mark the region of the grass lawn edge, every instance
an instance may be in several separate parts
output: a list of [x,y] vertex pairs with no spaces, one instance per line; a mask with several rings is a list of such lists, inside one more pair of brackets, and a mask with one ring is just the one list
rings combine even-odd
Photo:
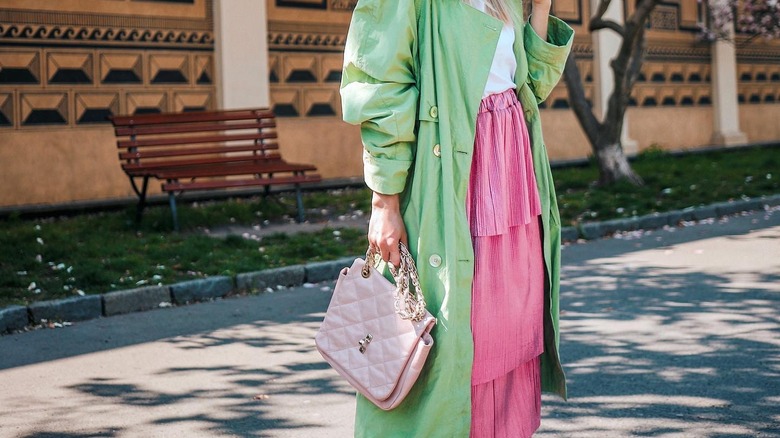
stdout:
[[[225,276],[213,276],[202,279],[157,286],[150,286],[77,297],[35,302],[25,306],[14,305],[0,308],[0,335],[11,334],[44,324],[51,324],[55,327],[66,325],[70,322],[149,310],[242,295],[261,293],[271,289],[298,287],[308,283],[315,283],[336,279],[340,270],[360,255],[329,261],[315,262]],[[703,206],[627,218],[578,223],[577,226],[561,228],[561,241],[593,240],[619,232],[662,228],[666,226],[676,226],[682,223],[763,210],[780,205],[780,194],[757,198],[727,202],[719,202]],[[99,307],[95,298],[99,296]]]

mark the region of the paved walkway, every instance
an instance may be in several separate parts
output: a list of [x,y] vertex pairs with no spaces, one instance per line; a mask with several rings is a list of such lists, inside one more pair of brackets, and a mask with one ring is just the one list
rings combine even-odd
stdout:
[[[686,227],[571,245],[564,249],[562,337],[563,357],[569,377],[570,402],[545,395],[543,425],[538,437],[780,437],[780,210]],[[317,285],[262,295],[88,321],[65,328],[0,337],[0,437],[351,437],[354,405],[352,391],[320,360],[311,340],[329,300],[328,285]]]

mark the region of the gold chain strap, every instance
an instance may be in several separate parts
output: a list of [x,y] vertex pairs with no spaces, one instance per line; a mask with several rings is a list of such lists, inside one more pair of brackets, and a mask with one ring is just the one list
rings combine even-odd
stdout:
[[[407,247],[402,243],[400,243],[401,262],[400,266],[397,270],[394,265],[388,263],[388,267],[396,282],[396,290],[394,294],[395,302],[395,310],[402,319],[416,321],[422,320],[426,314],[426,303],[421,288],[418,274],[415,263]],[[370,274],[369,267],[377,267],[381,259],[381,255],[370,247],[366,254],[366,262],[363,268],[362,274],[366,279]],[[410,280],[414,290],[413,295],[409,284]]]

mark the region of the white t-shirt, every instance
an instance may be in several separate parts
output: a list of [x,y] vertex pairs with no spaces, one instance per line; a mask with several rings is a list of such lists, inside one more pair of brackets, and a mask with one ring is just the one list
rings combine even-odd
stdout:
[[[483,98],[493,94],[501,93],[509,89],[515,89],[514,75],[517,67],[517,62],[514,55],[513,46],[515,39],[515,35],[514,28],[510,25],[505,23],[501,31],[497,47],[494,56],[485,89],[483,93]],[[475,8],[486,13],[486,5],[484,0],[469,0],[469,3]]]

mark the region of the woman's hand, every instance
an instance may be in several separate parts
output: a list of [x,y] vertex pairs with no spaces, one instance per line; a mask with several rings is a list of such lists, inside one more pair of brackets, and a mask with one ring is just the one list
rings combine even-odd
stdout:
[[392,264],[398,268],[400,265],[400,255],[399,242],[407,243],[407,235],[400,211],[400,204],[399,195],[387,195],[374,193],[372,199],[372,210],[369,225],[368,238],[370,247],[375,249],[380,253],[383,260]]

